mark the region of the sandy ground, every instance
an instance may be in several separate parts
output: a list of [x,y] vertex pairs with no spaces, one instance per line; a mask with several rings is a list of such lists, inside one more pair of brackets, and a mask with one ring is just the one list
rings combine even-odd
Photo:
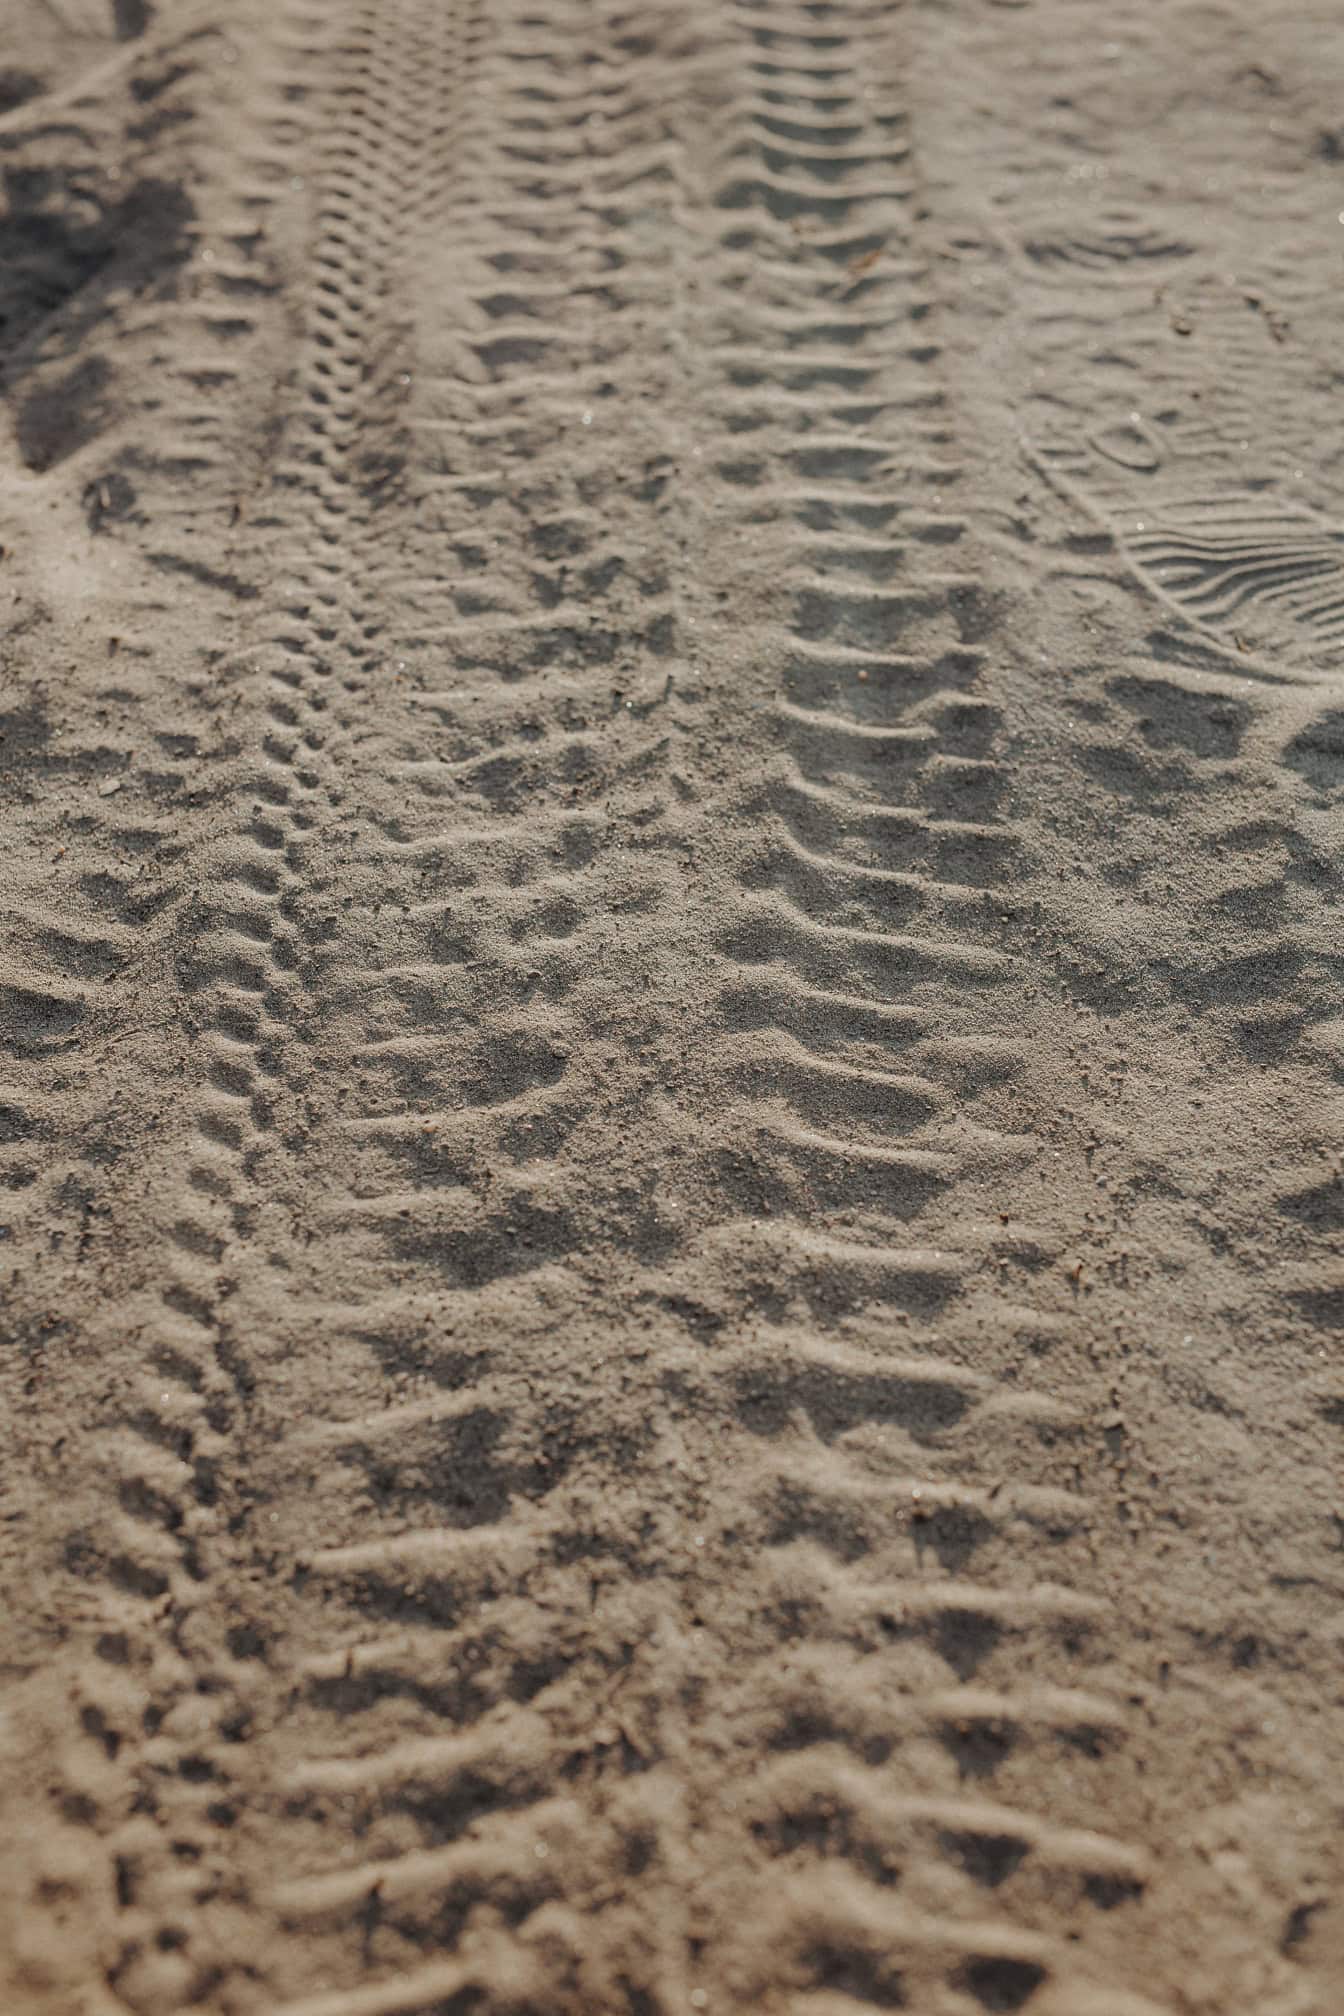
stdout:
[[5,927],[0,955],[0,1572],[0,2007],[16,2016],[861,2016],[1337,2016],[1344,2003],[1344,1179],[1344,453],[1338,331],[1344,256],[1344,12],[1303,0],[0,0],[0,741]]

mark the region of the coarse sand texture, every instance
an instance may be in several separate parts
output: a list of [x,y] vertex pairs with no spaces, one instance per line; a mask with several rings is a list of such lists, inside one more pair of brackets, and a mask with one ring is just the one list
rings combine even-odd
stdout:
[[0,0],[0,1891],[0,2016],[1341,2016],[1344,1988],[1344,6],[1314,0]]

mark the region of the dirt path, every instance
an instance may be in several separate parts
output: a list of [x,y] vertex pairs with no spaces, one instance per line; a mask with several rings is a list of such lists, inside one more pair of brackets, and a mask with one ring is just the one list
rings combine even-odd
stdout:
[[1333,2016],[1344,1996],[1344,1533],[1340,1103],[1344,1066],[1344,467],[1337,380],[1344,30],[1337,7],[1135,0],[237,0],[0,0],[0,795],[9,845],[0,987],[0,1286],[3,1290],[1,1999],[18,2016],[664,2016],[908,2008],[918,2016]]

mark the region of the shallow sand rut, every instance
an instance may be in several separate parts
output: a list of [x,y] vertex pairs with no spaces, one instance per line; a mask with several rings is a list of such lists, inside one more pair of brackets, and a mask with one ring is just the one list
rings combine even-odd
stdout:
[[[1344,1990],[1339,1794],[1340,1075],[1338,522],[1324,432],[1327,166],[1340,151],[1316,82],[1332,22],[1276,30],[1254,9],[751,0],[620,6],[523,0],[98,8],[68,0],[0,91],[4,184],[3,785],[18,866],[2,965],[7,1464],[7,2007],[113,2016],[741,2011],[1326,2016]],[[1244,205],[1232,315],[1226,234],[1191,191],[1231,145],[1266,155]],[[1130,92],[1152,128],[1148,182],[1124,188]]]

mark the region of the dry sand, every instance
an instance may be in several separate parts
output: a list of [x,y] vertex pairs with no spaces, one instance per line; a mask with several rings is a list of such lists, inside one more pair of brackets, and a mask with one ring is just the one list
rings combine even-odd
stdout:
[[6,924],[0,961],[3,1667],[0,2009],[39,2016],[784,2016],[1337,2016],[1344,2004],[1344,1225],[1339,1088],[1344,1079],[1344,406],[1344,12],[1334,0],[162,0],[0,0],[0,713]]

